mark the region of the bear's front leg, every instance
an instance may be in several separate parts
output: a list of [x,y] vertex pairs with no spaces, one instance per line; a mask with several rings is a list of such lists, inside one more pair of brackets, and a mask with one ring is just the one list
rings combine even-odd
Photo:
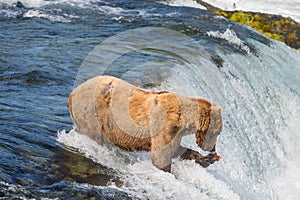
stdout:
[[157,168],[166,172],[171,172],[171,168],[172,156],[170,152],[169,148],[153,147],[151,147],[151,157],[153,165],[157,167]]
[[157,135],[151,139],[151,157],[153,165],[162,170],[166,172],[171,172],[171,168],[172,158],[174,158],[175,153],[177,152],[180,146],[180,137],[176,137],[171,140],[166,139],[165,135]]

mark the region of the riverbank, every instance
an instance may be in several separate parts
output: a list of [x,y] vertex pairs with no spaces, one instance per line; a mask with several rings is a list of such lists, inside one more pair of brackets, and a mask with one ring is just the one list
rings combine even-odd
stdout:
[[278,15],[269,14],[256,12],[245,12],[240,10],[234,11],[226,11],[211,5],[201,0],[197,0],[197,2],[206,8],[206,9],[224,17],[232,21],[249,26],[270,38],[286,43],[287,45],[300,51],[300,24],[291,18],[289,17],[285,17]]

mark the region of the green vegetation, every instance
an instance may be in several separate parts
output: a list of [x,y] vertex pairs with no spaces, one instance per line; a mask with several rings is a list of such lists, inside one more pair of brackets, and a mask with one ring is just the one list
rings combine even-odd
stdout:
[[300,24],[296,22],[290,18],[286,18],[281,16],[261,13],[246,12],[240,11],[231,11],[215,10],[215,13],[235,22],[249,26],[270,38],[283,42],[284,42],[291,47],[300,50]]

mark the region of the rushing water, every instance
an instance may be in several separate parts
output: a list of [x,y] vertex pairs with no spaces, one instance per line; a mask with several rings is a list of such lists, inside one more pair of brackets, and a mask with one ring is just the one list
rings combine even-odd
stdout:
[[[192,8],[174,7],[152,1],[84,1],[79,0],[51,1],[23,1],[23,6],[7,0],[0,4],[0,107],[0,198],[9,199],[57,199],[85,199],[89,198],[106,199],[297,199],[300,195],[300,175],[298,169],[300,162],[299,148],[300,136],[297,125],[300,119],[300,53],[282,44],[271,41],[250,29],[230,22],[206,11]],[[223,159],[205,170],[193,162],[174,160],[172,175],[153,168],[148,153],[133,153],[124,152],[115,147],[99,145],[72,130],[72,124],[66,104],[68,96],[74,86],[86,79],[101,74],[108,74],[120,77],[139,86],[155,90],[167,90],[190,96],[202,96],[223,106],[224,130],[220,136],[217,145],[218,151]],[[183,145],[197,149],[193,136],[184,138]]]

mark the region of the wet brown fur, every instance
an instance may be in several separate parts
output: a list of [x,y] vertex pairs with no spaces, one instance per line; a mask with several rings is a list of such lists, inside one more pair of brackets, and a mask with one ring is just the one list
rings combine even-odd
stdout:
[[[192,98],[181,96],[177,94],[169,92],[156,92],[144,90],[136,87],[122,80],[109,76],[99,76],[85,82],[75,89],[69,96],[68,105],[77,132],[87,135],[101,145],[105,140],[114,144],[123,149],[130,151],[151,151],[151,156],[153,164],[159,168],[168,171],[170,170],[171,159],[177,155],[179,151],[183,149],[180,145],[181,138],[186,135],[196,133],[196,141],[199,147],[208,150],[215,145],[217,136],[220,132],[222,128],[221,110],[219,106],[213,105],[207,100],[200,98]],[[207,138],[207,132],[211,134]],[[215,123],[213,128],[212,123]]]

